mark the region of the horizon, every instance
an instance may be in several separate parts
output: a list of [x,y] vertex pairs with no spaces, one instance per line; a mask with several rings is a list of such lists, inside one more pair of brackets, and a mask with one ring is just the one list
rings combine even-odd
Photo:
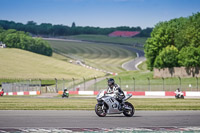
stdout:
[[168,21],[175,18],[192,16],[191,15],[200,11],[199,4],[200,6],[200,0],[137,0],[20,0],[16,1],[10,0],[0,0],[1,7],[0,20],[5,20],[17,22],[25,24],[29,21],[35,21],[38,25],[42,23],[50,23],[54,25],[62,25],[71,26],[74,21],[76,26],[80,26],[85,27],[85,26],[105,28],[118,27],[122,26],[135,27],[140,27],[144,29],[148,27],[153,28],[158,22]]

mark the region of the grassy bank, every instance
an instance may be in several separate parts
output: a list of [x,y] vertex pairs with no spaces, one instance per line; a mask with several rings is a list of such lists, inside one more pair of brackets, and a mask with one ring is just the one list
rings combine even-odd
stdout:
[[96,71],[94,70],[87,69],[83,67],[76,65],[50,57],[37,54],[23,50],[11,48],[8,48],[4,49],[0,49],[0,55],[1,59],[0,64],[0,79],[25,79],[23,80],[32,79],[52,79],[56,78],[61,79],[71,79],[73,76],[75,79],[79,79],[83,77],[88,78],[90,78],[96,76],[101,76],[105,75],[105,73]]
[[57,41],[51,41],[53,40],[49,41],[48,41],[56,54],[54,54],[54,56],[56,59],[65,60],[69,60],[69,58],[71,58],[75,60],[81,60],[85,62],[88,65],[92,66],[96,68],[105,70],[113,72],[120,72],[124,71],[121,66],[123,63],[128,61],[136,57],[136,54],[133,52],[126,49],[124,49],[118,46],[113,45],[99,44],[95,43],[77,42]]
[[[26,97],[6,96],[0,97],[1,104],[0,109],[1,110],[94,110],[95,104],[96,104],[96,100],[95,98],[85,99],[79,99],[71,98],[67,99],[55,98],[52,99],[48,98],[44,98]],[[135,99],[130,99],[129,102],[130,102],[134,105],[136,110],[200,110],[200,104],[199,99],[179,99],[181,100],[173,99],[143,99],[137,98]]]

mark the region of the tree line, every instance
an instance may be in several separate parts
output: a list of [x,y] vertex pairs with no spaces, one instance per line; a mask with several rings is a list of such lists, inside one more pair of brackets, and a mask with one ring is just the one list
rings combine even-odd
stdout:
[[40,54],[50,56],[52,56],[52,49],[48,43],[40,38],[32,38],[29,34],[22,31],[17,31],[14,29],[4,30],[4,29],[0,27],[0,41],[6,44],[6,47],[13,48],[17,48],[29,51]]
[[140,37],[149,37],[151,32],[153,28],[140,29],[142,28],[140,27],[133,27],[123,26],[112,28],[108,28],[92,27],[88,26],[84,27],[80,26],[76,26],[75,22],[73,22],[71,26],[61,25],[54,25],[50,23],[42,23],[38,25],[37,23],[33,21],[29,21],[25,24],[21,23],[17,23],[13,21],[1,20],[0,21],[0,26],[7,30],[8,29],[15,29],[19,31],[29,32],[30,33],[34,35],[53,36],[67,36],[72,35],[87,34],[106,35],[107,35],[112,32],[117,30],[124,31],[138,31],[141,33],[137,36]]
[[153,70],[154,66],[156,68],[163,68],[182,67],[180,66],[189,67],[199,67],[200,65],[200,14],[199,12],[197,13],[192,15],[188,17],[182,17],[163,22],[158,23],[154,28],[151,34],[151,37],[147,39],[145,46],[145,55],[147,59],[147,63],[148,69]]

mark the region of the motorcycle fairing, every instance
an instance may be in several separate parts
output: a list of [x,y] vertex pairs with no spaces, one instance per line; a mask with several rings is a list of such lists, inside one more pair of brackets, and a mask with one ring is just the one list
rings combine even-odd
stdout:
[[119,103],[115,98],[111,97],[104,97],[101,99],[105,101],[104,102],[108,105],[108,109],[109,108],[107,112],[109,114],[118,114],[123,112],[124,111],[119,111],[118,107],[119,109]]

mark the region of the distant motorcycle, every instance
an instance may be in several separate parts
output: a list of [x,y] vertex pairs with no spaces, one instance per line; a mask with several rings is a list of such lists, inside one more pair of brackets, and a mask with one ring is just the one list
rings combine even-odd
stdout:
[[62,98],[68,98],[69,96],[69,91],[68,93],[67,89],[64,89],[62,96]]
[[184,94],[180,91],[175,91],[175,98],[178,99],[184,99]]
[[4,95],[4,91],[3,88],[0,92],[0,96],[3,96]]
[[[104,117],[108,114],[119,114],[123,113],[124,115],[128,117],[132,117],[134,115],[135,111],[134,106],[130,103],[125,101],[128,100],[131,96],[132,98],[132,94],[129,94],[124,97],[124,99],[122,99],[122,103],[121,104],[114,98],[115,96],[115,94],[106,94],[106,91],[104,90],[102,91],[100,91],[96,98],[98,103],[97,105],[96,103],[95,110],[96,114],[100,117]],[[123,107],[120,106],[123,105]]]

